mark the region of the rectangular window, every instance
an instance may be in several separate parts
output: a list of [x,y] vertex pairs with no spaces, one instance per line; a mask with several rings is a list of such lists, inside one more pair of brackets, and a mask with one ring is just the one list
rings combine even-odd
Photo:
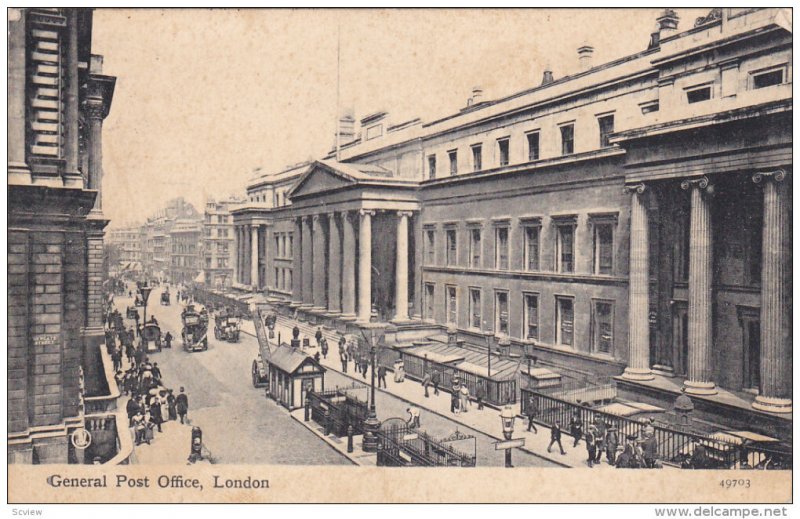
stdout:
[[480,171],[482,168],[482,144],[477,144],[472,146],[471,145],[473,164],[473,171]]
[[527,226],[525,229],[525,240],[524,255],[525,253],[524,263],[527,271],[538,271],[540,268],[540,226]]
[[470,316],[470,327],[477,330],[481,330],[482,319],[481,298],[481,289],[472,288],[470,291],[470,306],[469,310]]
[[613,246],[614,226],[610,223],[599,223],[594,225],[593,248],[593,270],[595,274],[610,275],[613,273]]
[[528,149],[528,160],[531,161],[539,160],[540,154],[540,135],[538,131],[536,132],[532,132],[527,134]]
[[282,240],[281,236],[276,234],[274,238],[275,244],[275,248],[278,257],[283,257],[283,251],[281,245]]
[[424,319],[434,320],[434,297],[435,293],[433,284],[425,284],[425,312]]
[[449,165],[449,171],[451,176],[457,175],[458,169],[458,163],[457,150],[448,151]]
[[704,101],[711,99],[711,85],[704,85],[706,86],[693,87],[685,90],[687,98],[687,102],[691,104]]
[[498,139],[498,152],[499,166],[507,166],[509,163],[509,138]]
[[574,124],[568,124],[560,127],[562,146],[562,155],[568,155],[574,153]]
[[656,101],[651,101],[639,104],[642,115],[650,113],[657,112],[659,111],[659,100],[654,100]]
[[431,179],[435,179],[436,177],[436,156],[434,155],[429,155],[428,158],[428,178]]
[[450,266],[457,264],[457,236],[456,229],[446,229],[446,242],[447,246],[446,255],[446,265]]
[[481,228],[470,228],[470,268],[480,268],[481,264]]
[[435,265],[435,230],[431,229],[425,230],[426,238],[425,244],[426,260],[428,265]]
[[286,256],[291,257],[293,256],[293,236],[290,232],[290,234],[288,234],[288,251],[286,255]]
[[600,147],[606,147],[610,146],[609,139],[610,134],[614,132],[614,114],[603,116],[598,118],[599,133],[600,139]]
[[752,79],[753,89],[758,89],[781,84],[784,83],[785,70],[782,66],[781,68],[756,72],[752,73]]
[[495,293],[495,335],[509,335],[509,318],[508,297],[508,293],[503,291],[499,291]]
[[292,271],[293,270],[287,269],[285,270],[286,282],[286,290],[290,290],[289,291],[293,290]]
[[524,313],[524,321],[523,338],[537,340],[539,339],[539,299],[537,294],[524,294],[524,305],[523,309]]
[[592,321],[593,335],[593,351],[600,353],[611,354],[613,351],[613,303],[606,301],[595,301],[593,305]]
[[572,298],[566,297],[556,297],[556,341],[558,345],[572,346],[574,341],[574,303]]
[[574,272],[574,225],[570,224],[566,224],[557,226],[557,239],[556,248],[558,272],[567,273]]
[[275,285],[278,289],[282,289],[283,287],[281,286],[280,269],[276,267],[275,269],[274,267],[274,273]]
[[447,324],[457,324],[457,291],[455,286],[447,286],[446,289],[447,298],[446,299],[446,304]]
[[497,227],[495,230],[496,237],[495,250],[495,268],[499,270],[508,270],[509,266],[509,245],[508,241],[509,231],[509,227]]

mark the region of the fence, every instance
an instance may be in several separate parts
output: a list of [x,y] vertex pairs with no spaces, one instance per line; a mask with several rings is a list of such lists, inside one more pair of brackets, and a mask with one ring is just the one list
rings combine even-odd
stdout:
[[[656,424],[653,428],[657,446],[656,454],[659,460],[676,464],[688,468],[706,468],[723,469],[751,467],[756,468],[792,468],[792,452],[754,445],[737,444],[697,434],[676,430]],[[645,424],[634,419],[623,417],[600,411],[556,397],[527,389],[522,389],[521,410],[523,415],[529,415],[531,408],[538,409],[537,420],[550,425],[558,421],[563,428],[568,430],[570,422],[577,413],[583,425],[583,431],[598,418],[602,423],[617,427],[620,445],[627,436],[632,435],[641,438]],[[693,452],[701,444],[707,452],[703,461],[704,466],[697,467],[691,466]]]
[[311,419],[324,427],[328,427],[333,434],[340,437],[346,436],[348,426],[352,426],[354,435],[363,434],[363,422],[368,416],[368,406],[366,402],[361,400],[341,389],[336,389],[322,392],[308,392],[307,397],[307,404],[311,409]]
[[424,432],[412,429],[405,425],[394,425],[382,428],[377,434],[379,446],[377,456],[377,465],[394,467],[413,466],[434,466],[473,467],[477,464],[475,456],[460,452],[448,446],[444,442],[435,439]]
[[517,380],[513,378],[502,380],[483,376],[460,369],[456,366],[432,361],[404,350],[400,352],[404,365],[404,369],[407,375],[420,380],[424,378],[426,374],[431,374],[435,371],[440,372],[440,389],[447,391],[451,389],[453,377],[457,377],[468,389],[473,398],[477,395],[479,383],[483,385],[484,393],[484,402],[495,405],[514,404],[517,400]]
[[195,300],[207,307],[220,308],[233,308],[235,313],[246,318],[251,318],[249,305],[246,301],[241,301],[232,296],[201,288],[195,287],[193,291],[193,296]]

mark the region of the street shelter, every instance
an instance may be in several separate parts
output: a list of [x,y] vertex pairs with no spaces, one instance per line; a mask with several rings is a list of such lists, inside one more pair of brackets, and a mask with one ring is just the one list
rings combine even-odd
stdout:
[[284,343],[272,350],[269,356],[266,360],[269,372],[269,393],[277,402],[291,410],[304,407],[306,394],[310,391],[319,392],[324,391],[324,374],[326,369],[310,356],[303,352]]

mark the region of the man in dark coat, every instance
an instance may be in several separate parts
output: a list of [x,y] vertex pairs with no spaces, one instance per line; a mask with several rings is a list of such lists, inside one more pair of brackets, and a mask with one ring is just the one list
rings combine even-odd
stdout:
[[384,388],[387,388],[386,375],[386,367],[382,365],[381,364],[378,368],[377,373],[378,383],[378,387],[381,387],[381,383],[382,383]]
[[161,425],[163,421],[162,417],[161,406],[160,402],[158,398],[153,398],[150,405],[150,419],[153,424],[158,428],[158,432],[162,432],[162,427]]
[[560,428],[560,424],[558,420],[556,420],[551,428],[551,440],[548,446],[547,450],[548,454],[555,443],[559,446],[561,454],[565,455],[566,453],[561,443],[561,438],[562,432]]
[[441,376],[438,370],[434,370],[431,377],[431,382],[433,386],[434,390],[434,395],[439,395],[439,385],[441,380]]
[[608,461],[610,465],[615,465],[616,461],[616,453],[618,446],[619,442],[618,429],[612,425],[607,429],[606,438],[606,456]]
[[300,330],[298,326],[296,324],[293,328],[292,333],[293,339],[298,339],[300,334]]
[[477,409],[481,411],[484,407],[485,391],[484,382],[481,380],[479,380],[476,390]]
[[188,413],[188,396],[186,395],[184,387],[181,387],[179,395],[176,398],[176,409],[179,416],[182,424],[184,423]]
[[642,443],[642,446],[644,461],[647,468],[654,468],[657,457],[657,449],[658,445],[654,434],[648,433]]
[[424,376],[422,381],[422,385],[424,389],[424,394],[425,398],[429,398],[429,389],[428,389],[431,384],[431,377],[430,373],[426,373]]
[[342,365],[342,369],[343,373],[347,373],[348,365],[348,359],[347,354],[340,346],[340,358]]
[[[532,429],[535,434],[538,434],[538,430],[535,425],[534,420],[539,414],[539,403],[537,398],[532,394],[529,399],[528,414],[528,425],[527,430],[529,433]],[[558,437],[560,438],[560,432]],[[560,444],[560,439],[559,440],[559,446]]]
[[133,419],[141,410],[141,408],[138,397],[131,396],[126,405],[127,416],[128,416],[130,426],[133,426]]
[[576,447],[583,434],[583,423],[580,415],[580,411],[576,410],[571,419],[569,424],[570,432],[574,439],[573,447]]
[[586,433],[585,438],[586,445],[588,456],[587,460],[589,468],[592,468],[596,458],[596,428],[594,425],[590,425]]
[[317,344],[318,347],[320,347],[323,336],[322,332],[320,327],[318,327],[316,333],[315,332],[315,337]]

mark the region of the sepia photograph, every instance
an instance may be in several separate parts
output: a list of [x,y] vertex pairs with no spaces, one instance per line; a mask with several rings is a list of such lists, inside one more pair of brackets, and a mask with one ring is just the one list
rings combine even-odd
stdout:
[[124,503],[791,503],[793,458],[792,305],[792,8],[309,9],[13,7],[7,9],[7,495],[9,504]]

